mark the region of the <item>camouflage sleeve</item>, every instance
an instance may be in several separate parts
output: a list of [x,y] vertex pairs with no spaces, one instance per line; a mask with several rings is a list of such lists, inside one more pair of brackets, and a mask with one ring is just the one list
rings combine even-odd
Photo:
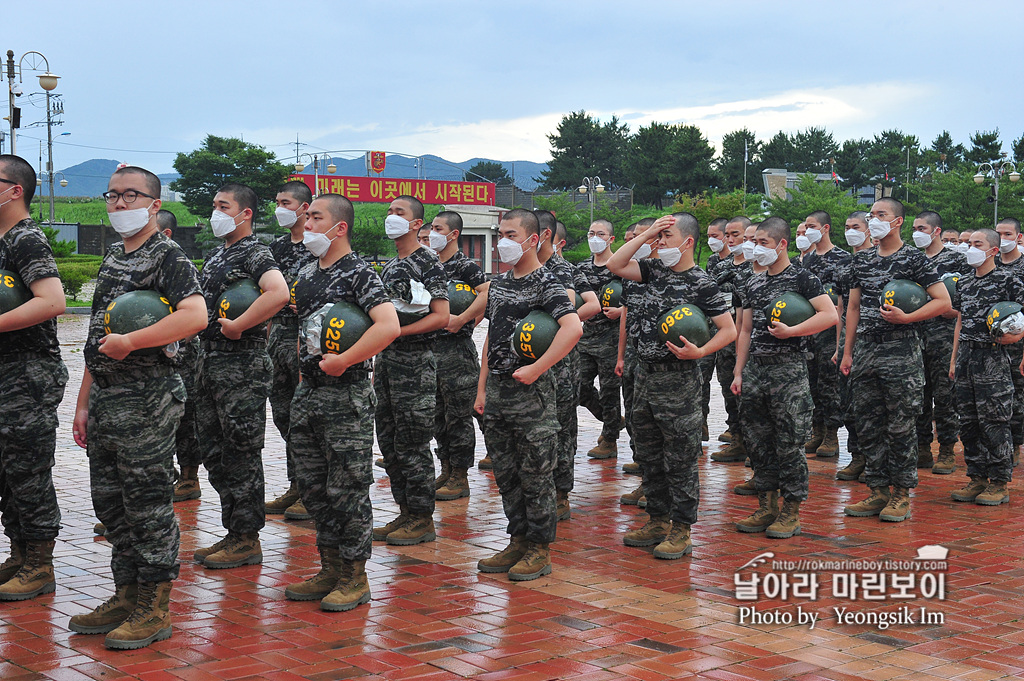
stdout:
[[[951,297],[952,301],[952,309],[956,311],[961,311],[962,301],[962,295],[961,290],[967,281],[966,277],[961,277],[955,284],[953,294]],[[1024,304],[1023,300],[1021,304]]]
[[645,284],[649,283],[651,270],[651,264],[646,258],[641,260],[637,261],[640,271],[641,283]]
[[581,295],[585,292],[593,292],[593,290],[584,274],[576,267],[570,264],[572,271],[573,290]]
[[387,292],[380,278],[370,265],[364,265],[355,276],[353,284],[353,290],[360,307],[367,312],[384,303],[391,302]]
[[198,274],[195,266],[180,248],[173,247],[168,249],[159,268],[156,283],[158,290],[176,307],[181,300],[195,294],[203,295],[203,292],[198,280]]
[[557,320],[566,315],[576,313],[575,307],[566,294],[566,289],[554,276],[546,272],[543,280],[540,303],[542,308],[550,314]]
[[472,259],[466,258],[459,273],[461,280],[475,288],[487,282],[486,278],[481,268]]
[[50,244],[41,231],[36,229],[26,229],[20,231],[11,244],[10,249],[15,268],[26,286],[42,279],[51,278],[59,276]]
[[724,296],[717,285],[711,277],[702,272],[696,284],[697,294],[697,299],[695,303],[705,314],[708,319],[730,312],[730,308]]
[[819,278],[805,269],[798,270],[797,282],[800,295],[809,301],[814,298],[825,294],[824,288]]
[[251,248],[246,259],[246,269],[254,281],[259,282],[263,275],[272,270],[281,270],[271,251],[266,245],[257,242],[252,244]]
[[[1024,281],[1018,273],[1014,272],[1013,276],[1008,279],[1007,286],[1007,300],[1014,301],[1024,306]],[[959,281],[957,288],[959,292]]]
[[926,289],[937,282],[941,281],[941,277],[936,266],[926,257],[922,254],[918,253],[917,266],[914,276],[914,280],[920,285]]

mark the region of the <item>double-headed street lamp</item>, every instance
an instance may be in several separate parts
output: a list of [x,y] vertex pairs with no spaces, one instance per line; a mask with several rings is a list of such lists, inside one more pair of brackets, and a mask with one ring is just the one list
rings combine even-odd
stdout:
[[593,177],[584,177],[577,191],[582,194],[587,194],[590,207],[590,222],[593,223],[594,206],[597,198],[595,194],[604,192],[605,188],[598,175]]
[[[15,98],[22,95],[22,90],[20,86],[24,69],[27,68],[31,71],[45,71],[38,75],[39,85],[46,93],[48,139],[52,146],[52,139],[50,135],[50,92],[56,88],[59,77],[50,72],[47,58],[42,53],[35,51],[26,52],[16,64],[14,58],[14,50],[7,50],[6,72],[9,88],[9,120],[11,143],[11,154],[16,154],[16,138],[15,129],[19,127],[20,108],[15,106]],[[52,171],[52,153],[51,156],[51,167],[47,169]],[[26,67],[26,58],[28,62]]]
[[326,169],[329,173],[333,174],[337,171],[337,167],[329,157],[325,154],[320,155],[316,154],[301,153],[296,156],[297,160],[294,166],[296,172],[299,173],[303,172],[306,164],[301,162],[301,157],[307,157],[311,160],[314,171],[314,188],[313,195],[318,197],[319,193],[318,180],[320,163],[323,161],[328,161],[328,165],[326,165]]
[[1012,182],[1019,182],[1021,175],[1012,162],[995,160],[994,161],[980,164],[977,173],[973,178],[976,184],[982,185],[987,175],[991,174],[994,179],[994,225],[998,225],[998,210],[999,188],[1000,175],[1006,173],[1009,168],[1008,179]]
[[[63,188],[68,186],[68,182],[63,172],[49,173],[43,171],[37,178],[36,187],[42,186],[43,176],[46,176],[50,187],[49,202],[49,223],[52,227],[55,215],[54,210],[53,175],[60,176],[59,184]],[[40,205],[40,217],[42,214],[42,208]]]

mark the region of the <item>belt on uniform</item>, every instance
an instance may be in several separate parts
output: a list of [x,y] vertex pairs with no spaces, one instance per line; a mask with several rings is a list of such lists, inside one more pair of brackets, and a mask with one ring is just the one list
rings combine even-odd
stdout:
[[959,345],[970,348],[983,349],[994,349],[1002,346],[999,343],[992,342],[962,340],[959,341]]
[[16,363],[21,363],[50,357],[50,355],[36,352],[18,352],[20,353],[15,353],[0,355],[0,364]]
[[411,340],[397,339],[386,349],[399,350],[427,350],[431,349],[433,344],[431,340]]
[[298,326],[298,317],[293,315],[287,316],[277,316],[273,317],[272,322],[277,325],[286,326]]
[[767,355],[750,355],[749,361],[762,365],[776,365],[798,363],[807,361],[806,353],[800,352],[788,352],[783,354]]
[[108,388],[112,386],[135,382],[143,381],[150,378],[155,378],[169,376],[176,373],[176,369],[170,366],[154,366],[150,367],[142,367],[134,368],[130,370],[107,375],[92,375],[92,381],[102,389]]
[[689,366],[686,360],[677,360],[679,361],[656,363],[641,362],[640,363],[644,370],[653,373],[672,372],[685,371]]
[[858,338],[869,342],[878,343],[886,342],[899,339],[918,336],[916,328],[909,328],[907,329],[901,329],[883,333],[869,334],[858,334]]
[[302,381],[307,383],[310,387],[315,388],[333,385],[344,385],[357,383],[363,381],[368,380],[368,371],[359,369],[349,369],[339,376],[332,376],[324,373],[318,374],[301,374]]
[[266,340],[262,340],[229,341],[204,341],[201,348],[206,352],[238,352],[265,348]]

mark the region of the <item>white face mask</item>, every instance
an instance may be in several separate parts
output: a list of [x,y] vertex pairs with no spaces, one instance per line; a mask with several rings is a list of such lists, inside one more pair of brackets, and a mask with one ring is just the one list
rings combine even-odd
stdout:
[[[8,203],[14,200],[15,199],[11,198],[9,199],[8,199],[2,203],[0,203],[0,208],[1,208]],[[12,191],[14,188],[14,186],[12,186],[3,192],[0,192],[0,195],[7,193],[8,191]]]
[[289,228],[297,222],[298,215],[296,211],[279,206],[275,210],[275,216],[280,226],[285,228]]
[[890,222],[882,221],[873,217],[869,220],[868,225],[869,233],[873,239],[881,239],[887,236],[890,232],[892,227]]
[[430,248],[436,252],[442,251],[447,245],[448,241],[446,236],[435,231],[430,231],[429,236],[428,234]]
[[409,232],[411,222],[397,215],[388,215],[385,220],[385,228],[386,236],[392,240],[400,238]]
[[968,242],[964,242],[962,243],[958,243],[956,248],[960,252],[966,254],[970,247]]
[[958,250],[958,244],[947,242],[943,244],[944,249],[955,250],[953,251]]
[[638,260],[646,258],[650,256],[652,249],[650,245],[645,242],[632,257],[633,260]]
[[230,216],[218,210],[214,210],[211,216],[210,222],[213,233],[217,238],[223,238],[235,230],[237,226],[235,222],[235,217]]
[[148,212],[149,207],[139,208],[112,212],[108,214],[111,225],[116,232],[123,238],[128,238],[136,234],[144,228],[150,220],[150,216]]
[[599,254],[606,250],[608,243],[603,238],[594,236],[588,238],[588,244],[592,254]]
[[742,242],[735,245],[729,245],[728,247],[730,255],[733,255],[742,250]]
[[1012,252],[1017,246],[1017,242],[1009,240],[1001,239],[999,248],[1000,252],[1004,254]]
[[970,246],[966,252],[966,258],[969,265],[975,268],[979,267],[986,262],[987,256],[985,252],[973,246]]
[[664,248],[659,250],[658,257],[664,265],[670,268],[678,264],[681,259],[681,250],[678,248]]
[[853,247],[857,247],[863,244],[866,239],[866,234],[860,231],[853,229],[849,229],[845,231],[845,237],[848,244]]
[[497,246],[499,257],[502,263],[512,266],[518,263],[525,251],[525,247],[520,243],[506,237],[502,237],[499,241]]
[[912,235],[914,243],[918,248],[923,249],[927,247],[932,241],[932,236],[924,232],[914,231]]
[[805,233],[805,237],[806,236],[810,244],[815,244],[819,242],[822,236],[822,232],[818,229],[808,228]]
[[808,250],[812,245],[810,239],[805,235],[798,235],[796,239],[796,245],[799,251],[803,252]]
[[724,242],[720,239],[709,237],[707,242],[712,251],[716,254],[721,252],[725,246]]
[[759,265],[767,267],[775,263],[778,258],[778,252],[774,249],[769,248],[761,245],[755,245],[753,252],[753,258],[757,263]]
[[742,243],[743,254],[745,259],[749,260],[753,258],[753,253],[755,244],[752,242],[746,241]]
[[[303,236],[303,244],[311,254],[318,258],[326,254],[330,246],[334,239],[326,237],[326,233],[321,233],[306,231]],[[329,232],[337,226],[338,223],[326,232]]]

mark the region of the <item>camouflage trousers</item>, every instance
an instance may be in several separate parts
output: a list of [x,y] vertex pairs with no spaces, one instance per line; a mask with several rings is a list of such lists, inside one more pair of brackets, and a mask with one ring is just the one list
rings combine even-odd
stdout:
[[706,422],[710,410],[711,388],[711,384],[715,370],[717,353],[696,360],[701,373],[702,381],[702,411]]
[[852,403],[857,424],[858,444],[865,458],[865,483],[872,488],[892,486],[902,488],[917,487],[916,419],[920,412],[924,380],[923,362],[917,333],[904,331],[902,337],[880,341],[867,340],[860,337],[856,339],[852,361],[851,379]]
[[644,491],[647,497],[647,512],[652,516],[670,515],[673,521],[691,525],[696,522],[699,497],[698,461],[702,453],[701,444],[702,416],[699,402],[691,397],[700,394],[701,373],[694,361],[673,361],[663,364],[636,363],[632,417],[633,436],[636,444],[636,459],[643,471]]
[[0,413],[0,514],[5,534],[14,542],[42,542],[57,538],[61,517],[52,476],[52,469],[55,463],[56,433],[58,425],[57,408],[63,398],[68,375],[66,367],[60,359],[33,357],[4,362],[0,366],[0,393],[3,397],[3,407]]
[[485,397],[484,434],[487,451],[492,460],[494,475],[508,522],[507,531],[510,536],[522,536],[534,543],[552,543],[556,535],[556,498],[553,472],[556,468],[558,420],[555,413],[556,393],[554,377],[548,371],[531,385],[521,384],[509,374],[490,374],[487,379]]
[[179,353],[176,361],[178,372],[186,389],[187,397],[184,407],[184,413],[178,427],[175,446],[178,465],[182,467],[189,467],[198,468],[202,462],[196,431],[195,402],[195,377],[199,354],[199,338],[194,338],[190,341],[182,341],[179,348]]
[[[89,396],[89,413],[86,433],[93,505],[96,516],[106,527],[105,536],[112,546],[111,569],[115,585],[120,586],[141,582],[170,581],[178,577],[179,528],[172,507],[174,477],[173,470],[175,438],[186,399],[186,392],[178,373],[163,376],[147,377],[103,387],[94,381]],[[130,378],[118,375],[117,380]]]
[[291,439],[293,444],[296,480],[305,507],[315,520],[318,547],[339,549],[345,560],[367,560],[371,554],[372,509],[368,490],[373,481],[372,468],[373,421],[376,399],[370,382],[364,371],[360,373],[327,380],[336,382],[313,387],[310,380],[304,380],[296,389],[291,410]]
[[437,455],[440,462],[448,461],[452,467],[469,469],[473,465],[476,442],[476,432],[474,422],[474,406],[480,370],[480,365],[475,343],[470,335],[444,333],[447,335],[435,339],[433,346],[437,381],[434,417],[434,437],[437,443]]
[[1010,426],[1014,397],[1014,387],[1010,366],[1004,347],[999,345],[961,342],[956,361],[955,392],[961,415],[961,436],[968,477],[986,478],[993,482],[1010,482],[1012,470],[1012,440]]
[[758,491],[768,492],[778,489],[787,501],[803,501],[807,499],[809,482],[804,444],[810,434],[813,407],[808,376],[808,361],[802,353],[790,353],[782,356],[751,356],[743,369],[740,402],[743,421],[744,442],[754,471],[754,482]]
[[811,340],[813,356],[807,360],[809,385],[813,402],[813,423],[832,429],[838,429],[842,424],[842,411],[840,405],[838,364],[833,363],[832,358],[836,351],[836,329],[833,327],[814,335]]
[[431,515],[435,509],[434,464],[429,444],[433,436],[437,384],[435,359],[428,343],[418,343],[397,348],[393,344],[381,352],[375,359],[373,385],[378,401],[375,411],[375,421],[377,438],[391,485],[391,490],[394,501],[414,515]]
[[941,319],[933,319],[923,324],[919,329],[924,367],[925,382],[923,396],[922,410],[916,422],[917,442],[930,445],[933,438],[932,422],[934,418],[936,436],[940,444],[954,444],[959,437],[960,419],[954,395],[953,383],[949,378],[949,367],[952,354],[955,320]]
[[298,328],[295,318],[287,318],[290,322],[283,322],[275,318],[271,324],[267,349],[273,364],[273,376],[269,399],[273,421],[285,442],[287,477],[289,481],[295,481],[294,456],[290,442],[290,414],[292,399],[299,382],[299,365],[297,348]]
[[[621,378],[615,374],[614,368],[617,361],[618,333],[618,326],[616,325],[582,338],[578,343],[580,375],[580,405],[588,409],[594,417],[601,421],[603,425],[601,435],[612,442],[617,440],[621,425],[620,398]],[[599,379],[599,389],[595,387],[594,380]]]
[[579,358],[577,350],[573,348],[566,357],[554,365],[550,371],[555,382],[557,419],[559,426],[557,441],[555,480],[555,486],[558,491],[567,492],[574,488],[574,464],[578,440],[578,418],[577,409],[579,402]]
[[1011,434],[1014,447],[1024,444],[1024,377],[1020,372],[1021,359],[1024,352],[1024,341],[1015,344],[1004,346],[1007,352],[1011,375],[1015,391],[1013,398],[1013,405],[1011,421]]
[[223,527],[236,534],[258,533],[265,525],[265,485],[262,460],[266,425],[266,405],[272,379],[272,364],[265,348],[258,348],[235,351],[205,351],[201,354],[197,372],[196,389],[197,430],[204,464],[208,471],[210,483],[219,494]]
[[634,460],[636,460],[636,447],[633,435],[634,431],[632,420],[632,414],[635,390],[635,380],[637,360],[635,340],[627,339],[624,351],[624,357],[622,379],[622,390],[626,430],[630,440],[630,446]]
[[740,407],[738,399],[731,391],[731,385],[733,380],[736,361],[736,348],[734,342],[715,352],[715,367],[723,398],[727,416],[726,420],[728,430],[734,435],[739,434],[742,438],[742,424],[739,411]]

